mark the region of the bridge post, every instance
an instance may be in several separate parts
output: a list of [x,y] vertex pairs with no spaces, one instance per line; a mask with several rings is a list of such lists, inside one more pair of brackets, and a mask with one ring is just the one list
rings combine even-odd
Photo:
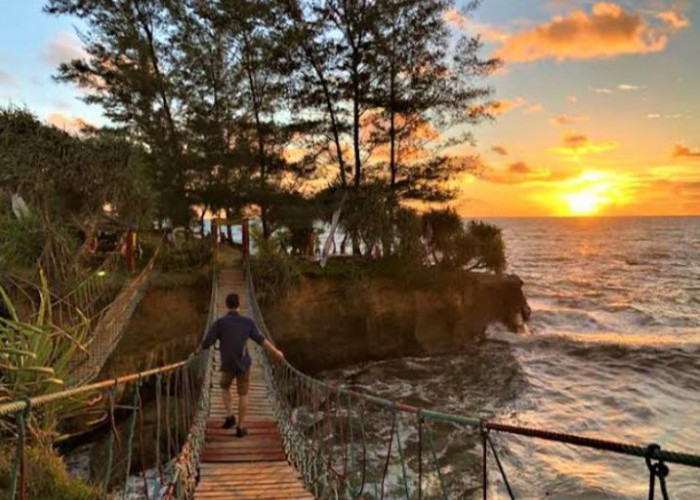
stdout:
[[136,233],[133,228],[134,227],[129,226],[126,236],[126,242],[125,254],[127,270],[132,273],[135,272],[135,260],[134,256],[135,246]]
[[218,225],[215,219],[212,219],[211,226],[211,233],[213,240],[213,250],[214,254],[213,256],[214,262],[217,262],[218,260],[219,230]]
[[246,260],[250,257],[250,240],[249,223],[249,219],[243,219],[242,224],[242,251],[243,259]]

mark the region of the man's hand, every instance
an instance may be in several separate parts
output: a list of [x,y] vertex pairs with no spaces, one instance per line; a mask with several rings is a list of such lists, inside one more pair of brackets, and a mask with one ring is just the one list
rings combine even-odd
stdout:
[[283,361],[284,359],[284,354],[281,350],[277,349],[275,349],[275,353],[274,354],[277,358],[278,360]]

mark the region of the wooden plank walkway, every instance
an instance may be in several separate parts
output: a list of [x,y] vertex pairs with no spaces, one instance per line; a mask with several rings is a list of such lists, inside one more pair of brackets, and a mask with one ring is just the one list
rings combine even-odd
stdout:
[[[250,434],[240,439],[235,437],[235,429],[225,430],[221,428],[226,413],[222,399],[222,391],[218,384],[219,352],[215,351],[215,373],[212,379],[211,407],[206,429],[205,443],[200,459],[200,482],[195,492],[195,499],[290,500],[313,500],[313,495],[307,492],[298,473],[286,459],[281,436],[274,416],[269,393],[262,370],[256,359],[257,351],[250,345],[250,350],[253,361],[249,394],[249,408],[245,424]],[[225,298],[228,293],[238,293],[241,300],[241,313],[248,316],[248,309],[245,277],[241,268],[220,270],[218,281],[218,316],[226,314]],[[234,410],[237,410],[237,396],[234,382],[232,387]]]

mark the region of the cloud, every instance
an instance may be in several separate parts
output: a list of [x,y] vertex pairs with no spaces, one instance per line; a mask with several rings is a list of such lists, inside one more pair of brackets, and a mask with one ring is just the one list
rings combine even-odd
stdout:
[[544,111],[544,108],[541,103],[532,103],[522,97],[519,96],[513,99],[504,99],[488,103],[482,108],[486,112],[496,116],[500,116],[522,108],[522,113],[527,115],[540,113]]
[[563,139],[563,142],[566,147],[574,149],[582,147],[588,144],[588,139],[586,136],[579,134],[566,134]]
[[45,121],[49,124],[70,133],[75,134],[79,133],[86,127],[92,126],[89,122],[79,117],[69,117],[61,113],[56,112],[48,115]]
[[536,114],[540,113],[544,111],[544,106],[540,103],[536,103],[527,107],[523,112],[525,114]]
[[682,13],[671,10],[656,13],[657,18],[665,23],[671,28],[675,30],[679,30],[688,27],[690,23],[689,19]]
[[510,164],[506,171],[498,171],[491,168],[487,168],[480,177],[484,181],[496,184],[507,185],[512,185],[531,184],[536,183],[540,184],[564,181],[577,176],[581,173],[577,171],[553,172],[544,168],[538,168],[532,167],[524,162],[520,161]]
[[457,9],[451,8],[444,13],[443,17],[444,21],[456,29],[463,31],[470,31],[480,36],[483,41],[491,43],[503,43],[508,37],[507,33],[499,29],[485,24],[477,23],[470,19]]
[[673,119],[690,118],[690,116],[689,115],[685,115],[681,113],[667,114],[663,115],[658,113],[649,113],[648,115],[647,113],[647,118],[652,119]]
[[617,144],[611,141],[603,142],[593,142],[586,136],[582,134],[568,133],[563,136],[562,144],[564,146],[550,149],[550,151],[563,156],[568,156],[577,158],[589,154],[598,154],[616,149]]
[[14,78],[7,72],[0,69],[0,84],[8,84],[13,82]]
[[47,44],[42,53],[42,58],[51,65],[56,66],[64,62],[68,62],[74,59],[86,57],[80,41],[74,33],[66,32],[58,32],[51,41]]
[[687,146],[679,144],[676,144],[672,150],[671,157],[675,159],[682,159],[680,158],[689,159],[693,159],[697,160],[700,159],[700,149],[693,149]]
[[493,152],[498,154],[502,156],[504,156],[508,155],[508,151],[507,150],[504,146],[500,145],[496,145],[491,148]]
[[567,101],[574,104],[578,103],[578,97],[574,95],[569,95],[571,96],[567,96]]
[[604,94],[611,94],[615,92],[612,89],[600,87],[589,87],[589,90],[595,93]]
[[587,122],[590,118],[586,116],[577,116],[565,115],[561,115],[551,119],[549,122],[551,126],[565,126]]
[[487,105],[487,110],[494,115],[503,115],[515,110],[525,105],[527,101],[521,97],[517,97],[511,100],[505,99],[493,102]]
[[521,63],[546,59],[554,59],[560,61],[571,59],[581,60],[613,57],[626,54],[642,54],[660,52],[666,48],[670,34],[684,27],[682,22],[673,24],[671,15],[665,14],[661,24],[645,17],[639,13],[626,11],[622,6],[612,2],[598,2],[593,5],[590,12],[581,9],[571,12],[565,16],[555,16],[550,21],[531,29],[515,33],[509,36],[495,54],[507,62]]
[[641,90],[647,88],[644,86],[633,85],[627,84],[621,84],[617,86],[617,89],[623,91],[632,91]]
[[523,174],[529,174],[533,172],[533,169],[524,162],[521,161],[511,164],[508,169],[508,172],[512,173]]

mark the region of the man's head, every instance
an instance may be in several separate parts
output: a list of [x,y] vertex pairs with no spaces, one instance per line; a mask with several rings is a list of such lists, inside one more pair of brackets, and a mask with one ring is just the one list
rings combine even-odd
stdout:
[[229,309],[234,310],[238,309],[240,304],[239,295],[235,293],[232,293],[227,295],[226,300],[226,304]]

